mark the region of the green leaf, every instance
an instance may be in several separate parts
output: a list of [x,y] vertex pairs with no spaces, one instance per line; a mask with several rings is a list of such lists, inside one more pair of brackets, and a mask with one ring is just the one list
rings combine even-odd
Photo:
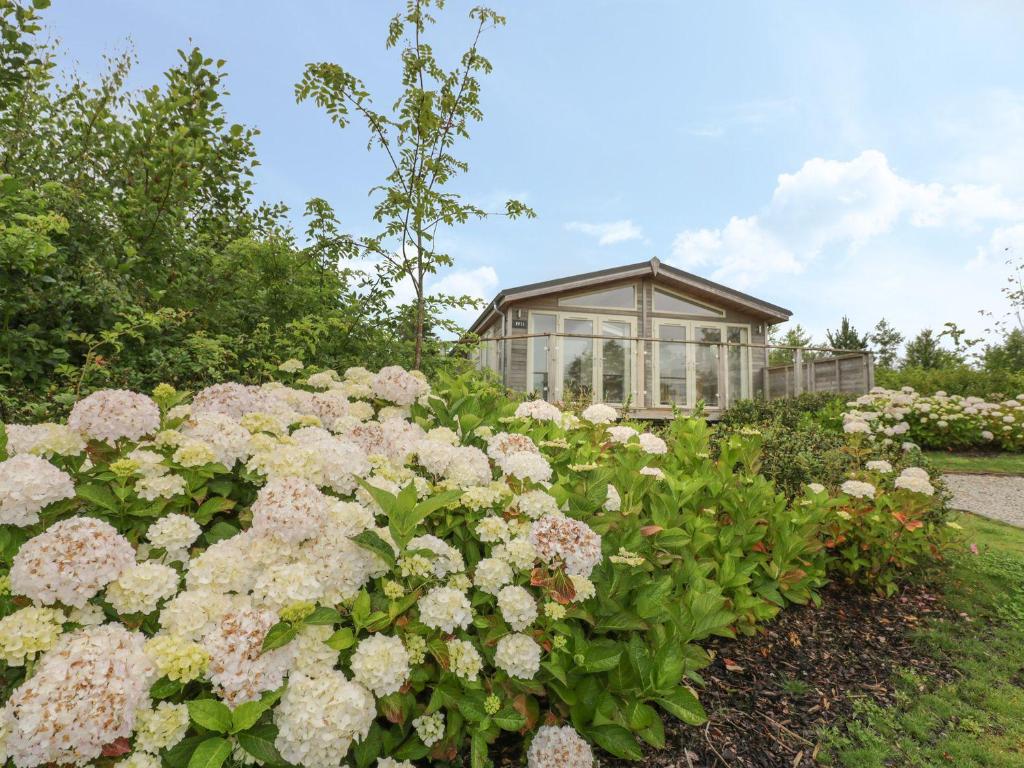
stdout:
[[220,768],[232,751],[231,742],[221,737],[213,737],[201,742],[195,749],[188,762],[188,768]]
[[617,757],[632,760],[640,760],[644,756],[636,738],[622,726],[611,724],[591,728],[588,732],[594,742],[606,751]]
[[325,641],[325,644],[336,651],[343,651],[355,644],[355,636],[353,630],[348,626],[337,631]]
[[421,502],[414,508],[418,519],[417,523],[422,521],[431,514],[438,509],[446,506],[461,498],[463,492],[459,490],[449,490],[433,496]]
[[223,703],[214,699],[199,699],[188,702],[188,709],[190,717],[195,723],[209,730],[221,733],[226,733],[230,731],[232,724],[232,713],[229,707]]
[[177,744],[164,752],[164,762],[171,768],[187,768],[190,760],[197,746],[207,739],[208,735],[199,735],[185,738]]
[[338,623],[342,620],[341,614],[337,610],[327,607],[317,607],[310,615],[303,619],[303,623],[307,625],[332,625]]
[[158,700],[168,698],[178,693],[183,687],[181,682],[168,679],[167,677],[162,677],[151,686],[150,696],[154,699]]
[[387,563],[389,567],[393,567],[396,562],[396,556],[394,551],[390,545],[381,538],[379,534],[371,530],[366,530],[351,538],[353,542],[379,556]]
[[76,495],[81,498],[109,511],[118,511],[119,507],[119,502],[108,486],[100,484],[82,485],[76,489]]
[[275,742],[277,734],[277,728],[272,724],[264,724],[238,733],[237,737],[239,744],[247,753],[266,764],[277,766],[288,765],[275,747]]
[[203,536],[209,546],[221,540],[229,539],[239,533],[239,528],[225,521],[219,521],[209,529]]
[[612,640],[601,644],[593,643],[585,649],[582,667],[584,671],[594,673],[608,671],[615,668],[618,664],[622,653],[622,648]]
[[684,722],[691,725],[700,725],[708,719],[704,709],[695,695],[686,688],[678,687],[669,697],[658,697],[654,699],[662,708]]
[[263,642],[262,647],[262,651],[268,651],[280,648],[286,645],[297,636],[297,630],[293,625],[287,622],[280,622],[270,628]]
[[492,716],[492,721],[502,729],[509,731],[518,731],[526,726],[526,718],[519,712],[510,706],[505,706]]
[[215,514],[232,509],[235,505],[235,501],[224,497],[211,497],[202,503],[193,516],[196,521],[202,525],[208,524]]
[[478,732],[473,732],[471,740],[471,768],[486,768],[489,762],[488,755],[488,745],[484,736]]
[[246,702],[238,706],[231,712],[232,722],[230,731],[234,734],[244,730],[251,728],[270,707],[273,703],[267,703],[262,700]]

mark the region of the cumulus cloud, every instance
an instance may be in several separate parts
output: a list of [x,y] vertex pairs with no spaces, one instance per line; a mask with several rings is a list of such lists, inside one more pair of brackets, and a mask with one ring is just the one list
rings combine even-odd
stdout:
[[565,226],[567,230],[578,232],[598,239],[598,245],[605,246],[633,240],[639,240],[643,238],[643,233],[641,228],[628,219],[602,223],[568,222]]
[[1024,221],[1024,203],[1006,197],[998,186],[950,185],[914,182],[896,174],[881,151],[869,149],[850,161],[811,158],[796,173],[780,175],[770,201],[761,212],[744,217],[733,217],[722,228],[689,230],[676,234],[670,261],[683,268],[708,267],[714,278],[743,287],[778,274],[799,273],[826,248],[840,248],[854,253],[870,240],[886,234],[904,224],[914,228],[948,228],[971,231],[993,223]]

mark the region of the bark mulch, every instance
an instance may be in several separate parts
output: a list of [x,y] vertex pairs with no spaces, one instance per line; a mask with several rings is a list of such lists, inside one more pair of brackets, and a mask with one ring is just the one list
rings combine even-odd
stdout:
[[[754,637],[712,642],[715,660],[703,673],[707,686],[699,693],[710,719],[703,727],[690,727],[666,716],[666,749],[648,751],[641,765],[666,768],[810,768],[816,765],[818,731],[851,713],[854,699],[866,697],[884,706],[894,703],[894,674],[908,668],[931,680],[948,681],[956,677],[953,669],[921,654],[912,643],[911,632],[929,618],[958,618],[945,608],[938,594],[917,586],[889,599],[833,584],[822,592],[823,606],[789,607]],[[639,765],[604,756],[600,765],[620,767]]]

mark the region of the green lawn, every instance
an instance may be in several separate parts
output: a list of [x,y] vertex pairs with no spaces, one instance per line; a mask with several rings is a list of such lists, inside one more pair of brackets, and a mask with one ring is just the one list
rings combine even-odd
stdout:
[[929,451],[925,454],[934,464],[936,468],[945,472],[1004,474],[1017,474],[1024,475],[1024,454],[1005,453],[987,454],[953,453],[942,451]]
[[963,676],[952,683],[940,685],[911,673],[900,676],[898,705],[887,708],[862,703],[856,707],[856,716],[843,734],[836,728],[825,735],[822,763],[850,768],[881,768],[885,766],[933,767],[937,766],[1019,768],[1024,765],[1024,531],[965,514],[962,520],[968,542],[978,543],[980,554],[960,556],[943,579],[943,590],[950,607],[970,617],[970,621],[940,621],[919,632],[920,652],[947,659]]

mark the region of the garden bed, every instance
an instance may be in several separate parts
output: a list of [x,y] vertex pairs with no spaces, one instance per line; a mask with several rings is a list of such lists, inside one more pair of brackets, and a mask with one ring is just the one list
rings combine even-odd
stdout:
[[[787,609],[758,636],[713,643],[716,659],[706,671],[707,686],[700,694],[710,719],[703,727],[693,728],[674,721],[668,726],[666,750],[650,750],[643,761],[645,766],[700,768],[736,767],[763,768],[815,766],[820,730],[848,718],[857,699],[869,699],[884,707],[894,703],[897,671],[910,670],[939,683],[953,679],[954,669],[921,653],[913,641],[914,632],[930,619],[958,619],[931,589],[914,587],[891,600],[841,585],[831,585],[822,592],[822,607],[807,606]],[[622,767],[635,764],[610,759],[603,765]]]

